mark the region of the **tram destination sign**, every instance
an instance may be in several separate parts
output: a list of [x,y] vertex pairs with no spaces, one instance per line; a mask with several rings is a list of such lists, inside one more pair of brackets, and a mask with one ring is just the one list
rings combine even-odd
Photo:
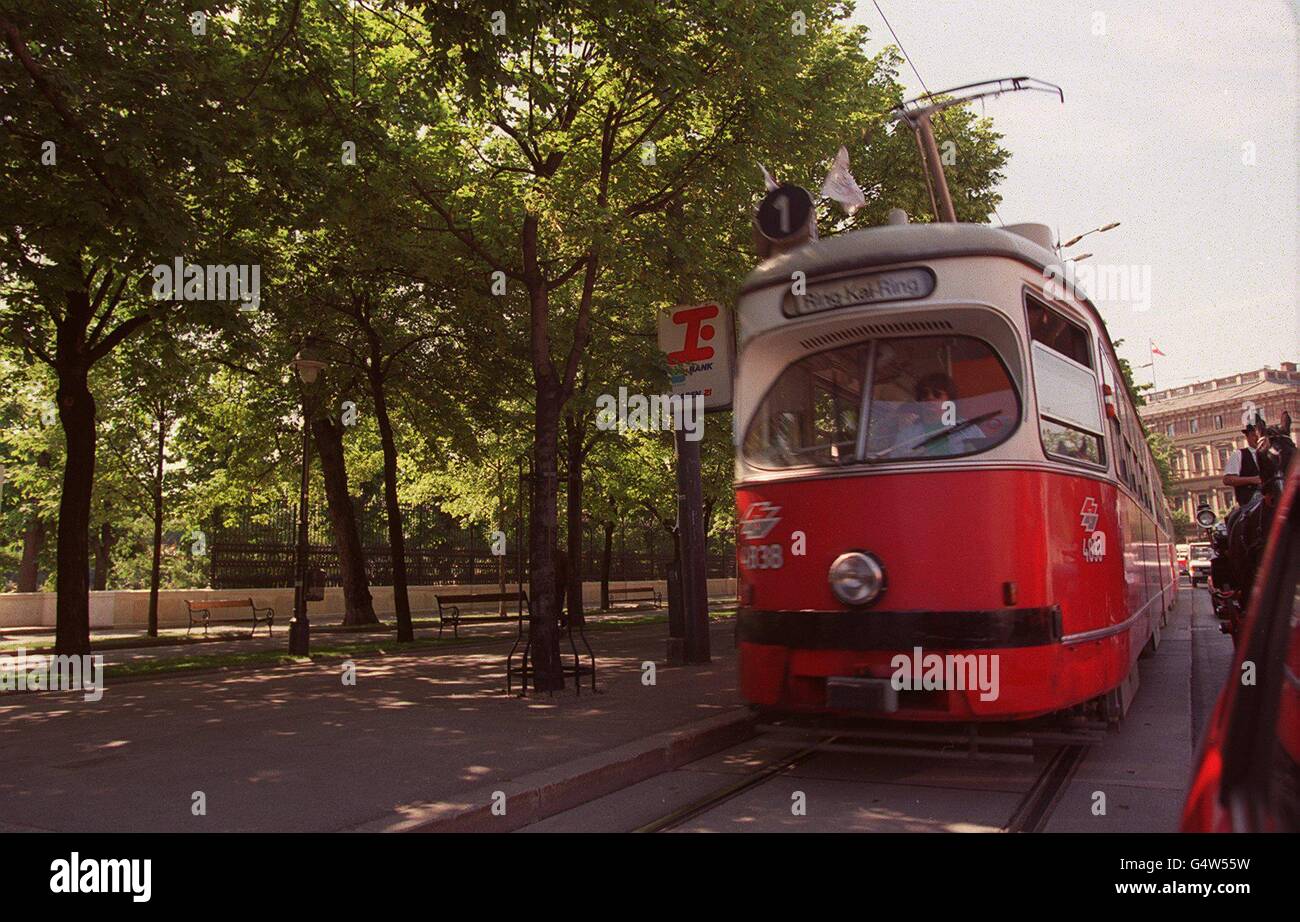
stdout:
[[850,277],[810,284],[802,294],[796,294],[792,291],[786,294],[782,307],[785,317],[795,317],[848,307],[928,297],[935,289],[935,276],[929,268],[913,267]]

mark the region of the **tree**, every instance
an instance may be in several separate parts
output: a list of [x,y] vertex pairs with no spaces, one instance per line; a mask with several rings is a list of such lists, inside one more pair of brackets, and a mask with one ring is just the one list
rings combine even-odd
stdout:
[[[455,330],[449,320],[455,306],[464,310],[472,305],[455,297],[456,269],[442,250],[416,251],[409,236],[411,220],[401,198],[410,194],[402,166],[415,133],[404,114],[414,68],[404,37],[410,29],[371,10],[352,5],[347,9],[324,6],[303,10],[289,45],[292,52],[268,71],[267,86],[299,103],[254,158],[260,170],[277,181],[262,187],[268,204],[287,233],[280,248],[290,281],[284,288],[288,319],[299,336],[311,335],[326,349],[332,362],[363,387],[378,434],[382,456],[384,502],[399,642],[414,640],[408,589],[400,478],[399,425],[391,406],[405,388],[428,395],[436,367],[446,374],[455,373]],[[331,509],[342,510],[336,475]],[[333,465],[343,452],[331,449],[327,462]],[[332,441],[330,429],[321,426],[319,434]]]
[[[1139,415],[1137,418],[1155,462],[1160,477],[1162,492],[1173,512],[1176,529],[1181,535],[1190,521],[1180,510],[1177,495],[1175,462],[1177,450],[1171,441],[1164,435],[1149,429]],[[1147,402],[1146,393],[1153,389],[1151,384],[1135,385],[1131,363],[1120,356],[1118,364],[1130,399],[1135,407],[1144,406]],[[1116,349],[1123,343],[1123,339],[1113,342]]]
[[[171,8],[142,5],[135,16],[95,16],[74,5],[50,4],[13,9],[7,2],[0,6],[0,37],[8,54],[0,58],[0,106],[7,114],[0,181],[0,334],[53,369],[58,379],[57,406],[66,442],[58,526],[56,652],[79,655],[89,651],[88,532],[96,457],[96,404],[89,385],[91,369],[152,319],[166,312],[166,301],[150,301],[143,290],[150,265],[202,248],[201,237],[213,241],[206,255],[230,246],[212,238],[230,203],[226,157],[235,157],[250,128],[231,89],[241,81],[241,57],[215,18],[204,36],[193,35],[188,18]],[[140,92],[142,79],[165,92]]]
[[24,364],[6,350],[0,349],[0,376],[9,384],[0,394],[0,521],[0,574],[14,574],[14,586],[18,592],[35,592],[41,588],[41,570],[50,571],[52,562],[45,538],[57,506],[50,497],[57,497],[57,468],[61,466],[61,435],[52,398],[54,387],[47,369],[43,365]]
[[[593,426],[593,398],[623,387],[649,394],[664,390],[663,364],[652,337],[657,312],[690,299],[732,300],[751,262],[748,215],[761,188],[756,162],[815,190],[836,147],[849,143],[869,204],[850,220],[821,209],[830,232],[878,222],[896,204],[923,218],[930,198],[910,134],[891,126],[886,113],[901,97],[897,53],[864,54],[865,29],[844,26],[845,7],[830,0],[751,8],[710,0],[687,6],[605,0],[497,10],[493,3],[247,4],[208,16],[206,35],[194,35],[188,15],[149,6],[102,22],[57,5],[19,13],[0,0],[0,94],[6,116],[0,142],[0,331],[18,356],[41,361],[24,379],[58,386],[65,442],[47,455],[65,481],[59,521],[60,651],[75,652],[89,643],[85,577],[94,526],[106,586],[141,574],[147,544],[151,585],[166,579],[168,530],[283,509],[297,493],[299,407],[284,371],[300,337],[317,335],[330,357],[330,411],[311,421],[352,621],[374,618],[349,483],[383,498],[401,640],[413,637],[405,583],[405,516],[417,496],[490,530],[510,531],[517,459],[531,452],[532,657],[542,690],[562,687],[556,618],[561,593],[580,614],[582,521],[590,512],[611,539],[618,518],[652,509],[672,526],[671,453],[665,438],[602,433]],[[149,267],[178,257],[260,265],[266,294],[261,310],[151,298]],[[952,109],[935,126],[959,157],[949,171],[960,216],[986,218],[1005,156],[987,122]],[[188,372],[201,399],[181,410],[175,384],[149,378],[134,395],[125,390],[136,340],[162,321],[179,344],[208,360]],[[0,517],[21,517],[38,559],[42,476],[34,429],[13,452],[21,485],[10,490]],[[726,415],[711,417],[705,434],[705,501],[715,532],[731,519]],[[152,536],[123,517],[138,485]],[[567,530],[568,584],[556,590],[556,561]],[[336,409],[346,392],[362,422],[346,428]],[[804,14],[806,34],[785,28],[794,10]],[[119,444],[133,471],[105,459]],[[48,167],[41,162],[47,138],[58,152]]]
[[[131,339],[101,364],[103,373],[113,379],[98,385],[110,409],[101,421],[104,455],[96,488],[101,494],[109,484],[121,484],[100,525],[107,539],[112,532],[112,517],[121,516],[125,508],[135,508],[151,525],[147,631],[150,636],[158,636],[158,601],[163,567],[164,535],[169,502],[184,494],[183,467],[175,467],[178,458],[169,445],[179,418],[193,410],[196,394],[189,386],[194,367],[199,364],[196,354],[186,351],[161,324]],[[97,565],[96,589],[108,588],[106,578],[101,582]]]
[[340,563],[340,573],[345,601],[344,625],[378,624],[379,620],[375,613],[365,566],[365,557],[360,539],[355,511],[349,489],[343,441],[344,426],[327,415],[317,415],[311,422],[313,437],[320,460],[330,516]]
[[[853,91],[877,75],[860,49],[865,33],[837,25],[845,10],[834,3],[797,4],[808,25],[804,34],[771,25],[788,21],[795,4],[749,8],[723,3],[698,3],[682,9],[647,1],[519,8],[505,22],[489,3],[460,4],[454,11],[426,5],[426,41],[434,75],[447,89],[437,97],[453,118],[431,124],[423,166],[412,173],[412,186],[430,212],[427,223],[452,234],[485,271],[522,288],[534,392],[533,452],[537,471],[530,540],[535,610],[529,632],[539,691],[562,687],[556,625],[550,615],[555,574],[560,420],[573,392],[591,334],[595,293],[643,223],[651,225],[673,204],[696,194],[704,202],[743,168],[752,179],[730,187],[718,206],[731,212],[713,227],[737,225],[736,190],[752,188],[755,153],[805,149],[809,141],[819,142],[818,158],[834,153],[821,136],[833,123],[846,130],[845,114],[820,105],[827,88]],[[714,242],[707,238],[693,241],[701,251]],[[722,233],[729,244],[739,235]],[[887,96],[885,81],[875,91]]]

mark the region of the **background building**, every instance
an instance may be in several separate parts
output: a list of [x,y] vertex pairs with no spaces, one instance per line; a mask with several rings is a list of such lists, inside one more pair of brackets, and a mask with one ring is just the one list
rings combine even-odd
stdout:
[[1269,424],[1276,424],[1286,409],[1300,422],[1300,372],[1294,362],[1283,362],[1278,370],[1267,366],[1262,369],[1154,392],[1138,411],[1149,430],[1164,434],[1176,447],[1174,462],[1177,490],[1170,505],[1194,517],[1196,506],[1205,501],[1221,516],[1231,509],[1234,492],[1222,483],[1225,465],[1233,452],[1245,445],[1244,422],[1258,410]]

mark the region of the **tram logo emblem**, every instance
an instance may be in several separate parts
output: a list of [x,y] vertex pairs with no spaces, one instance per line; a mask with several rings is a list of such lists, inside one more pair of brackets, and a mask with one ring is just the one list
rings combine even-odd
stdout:
[[1104,559],[1106,552],[1106,540],[1104,532],[1096,529],[1099,520],[1098,505],[1094,497],[1087,497],[1084,502],[1080,511],[1080,524],[1085,533],[1083,548],[1083,556],[1086,562],[1098,562]]
[[1096,528],[1099,516],[1097,510],[1098,508],[1096,500],[1092,497],[1087,497],[1084,502],[1080,513],[1081,517],[1081,527],[1088,532],[1093,532]]
[[750,540],[760,540],[767,536],[780,521],[781,507],[764,501],[754,503],[749,507],[739,525],[739,529],[743,537]]

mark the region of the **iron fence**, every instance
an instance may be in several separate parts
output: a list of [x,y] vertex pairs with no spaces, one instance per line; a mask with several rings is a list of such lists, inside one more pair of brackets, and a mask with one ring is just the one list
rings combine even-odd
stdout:
[[[495,556],[488,529],[467,527],[437,508],[415,507],[402,511],[407,577],[409,585],[492,584],[504,576],[506,583],[515,582],[520,571],[520,524],[512,521],[506,529],[506,552]],[[296,546],[296,518],[292,511],[246,515],[231,523],[213,523],[208,549],[211,587],[220,589],[292,587]],[[658,523],[626,521],[615,527],[610,548],[610,580],[616,581],[665,579],[673,556],[672,536]],[[392,585],[392,570],[385,515],[375,510],[358,510],[358,529],[363,546],[367,576],[372,585]],[[339,558],[328,516],[323,506],[313,506],[308,519],[309,567],[324,570],[327,586],[341,584]],[[603,569],[604,531],[598,522],[583,527],[582,572],[584,580],[599,581]],[[729,538],[708,541],[705,570],[710,578],[735,577],[734,542]]]

